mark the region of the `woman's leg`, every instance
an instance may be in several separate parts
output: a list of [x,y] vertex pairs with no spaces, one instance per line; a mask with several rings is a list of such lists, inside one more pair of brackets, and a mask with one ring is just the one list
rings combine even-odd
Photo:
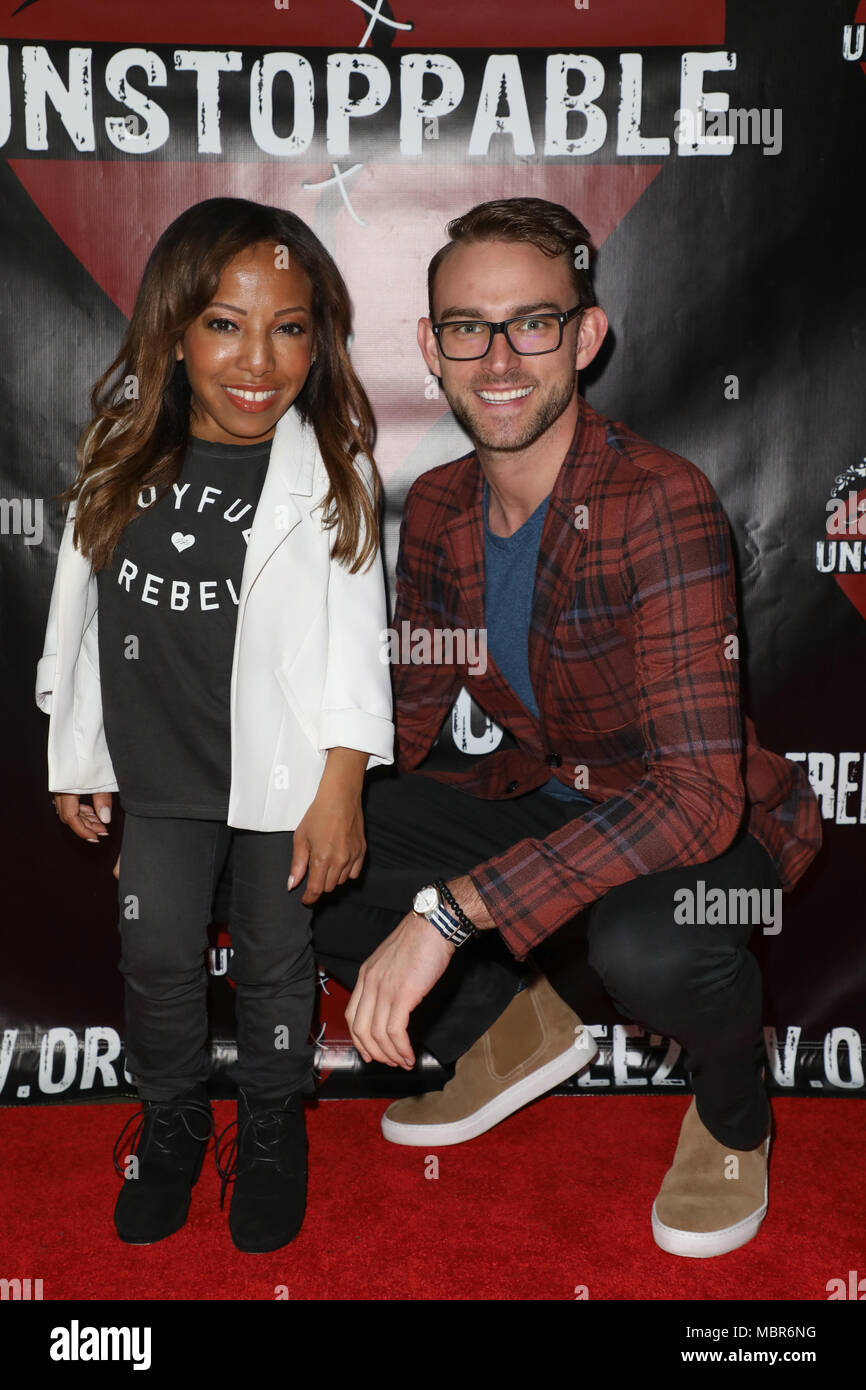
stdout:
[[119,876],[120,933],[123,946],[119,968],[125,979],[125,1042],[127,1067],[144,1100],[165,1101],[185,1093],[207,1079],[207,977],[205,959],[215,886],[230,846],[229,828],[217,821],[137,816],[126,813]]
[[311,938],[312,909],[302,904],[303,883],[289,893],[287,883],[292,854],[293,833],[233,830],[230,865],[231,885],[229,924],[233,952],[229,974],[235,985],[238,1059],[232,1070],[232,1080],[250,1096],[281,1097],[301,1089],[311,1095],[314,1050],[310,1037],[316,978]]
[[230,1125],[217,1142],[217,1166],[223,1178],[223,1201],[229,1181],[234,1181],[228,1226],[236,1248],[250,1252],[272,1251],[290,1243],[301,1228],[306,1204],[307,1156],[303,1093],[313,1094],[312,1066],[314,1051],[310,1036],[316,977],[311,941],[311,910],[302,903],[303,884],[290,893],[287,884],[292,855],[293,833],[233,830],[230,861],[231,889],[228,918],[233,950],[229,974],[235,985],[238,1057],[230,1073],[238,1088],[237,1134],[229,1147]]
[[125,979],[126,1061],[143,1101],[138,1127],[127,1137],[132,1115],[115,1143],[115,1166],[125,1179],[115,1204],[115,1227],[120,1238],[130,1244],[152,1244],[176,1232],[186,1221],[193,1187],[198,1178],[214,1120],[206,1095],[207,981],[204,959],[215,886],[230,843],[227,828],[219,822],[126,815],[119,881],[121,950],[120,969]]

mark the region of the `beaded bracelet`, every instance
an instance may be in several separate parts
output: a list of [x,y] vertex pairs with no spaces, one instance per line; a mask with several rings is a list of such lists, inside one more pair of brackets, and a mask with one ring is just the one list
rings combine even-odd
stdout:
[[446,901],[463,928],[471,934],[478,935],[478,929],[458,903],[444,881],[436,880],[435,886]]

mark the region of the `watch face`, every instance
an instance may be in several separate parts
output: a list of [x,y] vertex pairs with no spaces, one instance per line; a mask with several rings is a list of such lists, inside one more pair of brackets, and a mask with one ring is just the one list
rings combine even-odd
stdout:
[[423,914],[435,908],[439,903],[439,895],[435,886],[428,886],[421,889],[415,896],[413,903],[413,908],[416,913]]

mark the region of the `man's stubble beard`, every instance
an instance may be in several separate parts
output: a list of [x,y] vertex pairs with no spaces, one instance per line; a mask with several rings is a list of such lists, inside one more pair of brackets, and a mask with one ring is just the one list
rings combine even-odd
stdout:
[[[530,447],[561,417],[573,399],[576,382],[576,372],[568,384],[563,384],[560,390],[554,392],[544,401],[535,414],[528,420],[522,433],[518,438],[504,443],[492,436],[485,437],[480,431],[476,420],[458,397],[452,399],[443,383],[443,390],[453,415],[468,435],[474,446],[480,446],[491,451],[516,452]],[[508,389],[504,382],[497,389]]]

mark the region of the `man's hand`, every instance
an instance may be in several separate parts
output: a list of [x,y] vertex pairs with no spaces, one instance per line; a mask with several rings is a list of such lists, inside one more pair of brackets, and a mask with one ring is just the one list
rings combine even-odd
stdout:
[[358,981],[345,1012],[352,1040],[366,1063],[374,1060],[411,1070],[416,1060],[406,1032],[410,1014],[441,977],[456,949],[423,917],[410,912],[392,933],[361,966]]

